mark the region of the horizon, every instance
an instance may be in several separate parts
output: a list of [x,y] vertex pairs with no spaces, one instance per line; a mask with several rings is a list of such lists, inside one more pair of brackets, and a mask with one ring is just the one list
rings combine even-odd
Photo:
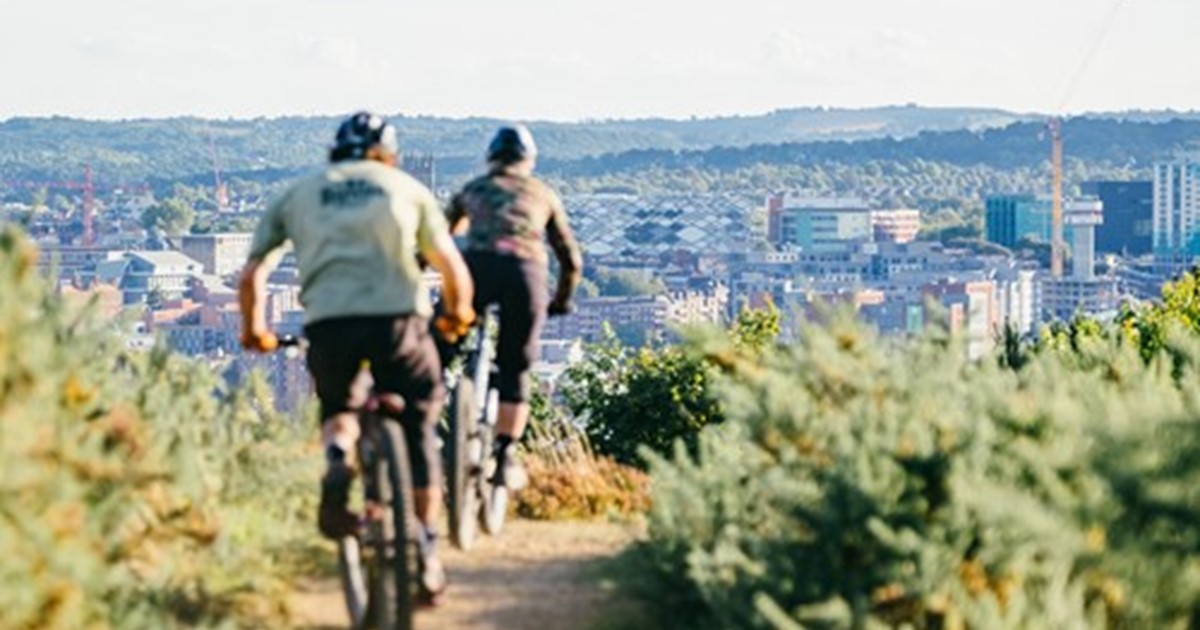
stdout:
[[[390,118],[423,118],[452,121],[478,120],[523,122],[533,124],[577,125],[651,121],[685,122],[692,121],[763,117],[790,112],[815,111],[846,112],[864,112],[903,109],[918,109],[932,111],[991,111],[1016,117],[1041,118],[1059,117],[1065,120],[1093,117],[1104,118],[1139,115],[1169,115],[1192,116],[1200,115],[1200,108],[1181,109],[1169,107],[1151,108],[1132,108],[1109,110],[1083,110],[1054,114],[1038,111],[1017,111],[989,105],[937,105],[917,103],[886,103],[865,106],[805,105],[779,107],[767,110],[720,113],[709,115],[676,116],[651,114],[605,118],[587,117],[569,119],[518,117],[508,117],[483,113],[459,115],[419,112],[368,110]],[[348,110],[341,112],[287,113],[216,116],[188,113],[146,116],[135,115],[122,117],[94,117],[64,114],[13,115],[0,118],[0,125],[20,120],[46,121],[58,119],[90,123],[124,123],[193,120],[209,122],[229,122],[315,118],[340,118],[360,110]]]

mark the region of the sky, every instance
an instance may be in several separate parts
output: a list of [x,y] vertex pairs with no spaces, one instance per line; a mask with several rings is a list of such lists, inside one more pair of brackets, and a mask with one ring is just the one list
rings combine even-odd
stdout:
[[0,117],[57,115],[109,119],[194,115],[219,118],[346,113],[358,109],[444,116],[487,115],[523,121],[756,114],[782,108],[814,106],[855,107],[913,103],[932,106],[989,106],[1024,112],[1063,113],[1133,109],[1200,109],[1200,0],[576,0],[0,0]]

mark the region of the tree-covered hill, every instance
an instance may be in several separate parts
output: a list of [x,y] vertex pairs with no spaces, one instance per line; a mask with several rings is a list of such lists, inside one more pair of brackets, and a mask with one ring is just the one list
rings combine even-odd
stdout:
[[[893,107],[860,110],[812,109],[783,110],[765,115],[688,120],[623,120],[533,124],[543,152],[542,171],[570,192],[613,188],[652,192],[805,188],[879,196],[928,208],[942,207],[939,198],[972,199],[983,191],[1013,191],[1037,188],[1049,153],[1040,120],[997,110]],[[213,180],[214,154],[225,179],[271,186],[323,161],[337,117],[294,117],[245,120],[210,120],[191,118],[105,122],[64,118],[12,119],[0,123],[0,194],[9,194],[5,182],[80,180],[85,164],[94,167],[96,181],[109,185],[145,182],[168,194],[176,183],[209,188]],[[1149,163],[1200,146],[1200,114],[1172,112],[1133,112],[1072,118],[1065,125],[1069,183],[1090,177],[1145,177]],[[452,186],[480,168],[482,148],[499,121],[482,118],[460,119],[395,116],[405,150],[436,155],[440,183]]]

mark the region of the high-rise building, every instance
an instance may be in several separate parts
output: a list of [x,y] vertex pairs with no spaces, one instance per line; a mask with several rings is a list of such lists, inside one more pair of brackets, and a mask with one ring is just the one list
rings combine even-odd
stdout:
[[853,244],[871,242],[873,237],[872,212],[865,200],[854,198],[832,198],[798,197],[787,195],[771,198],[768,202],[768,237],[772,244],[782,249],[795,249],[818,252],[840,249]]
[[1175,160],[1156,164],[1154,170],[1153,195],[1153,250],[1157,257],[1188,258],[1200,256],[1200,154],[1179,157]]
[[1084,195],[1099,199],[1103,206],[1103,223],[1095,228],[1095,250],[1100,253],[1121,254],[1131,256],[1137,256],[1151,253],[1153,242],[1154,211],[1153,206],[1153,181],[1095,181],[1083,183],[1082,190]]
[[1023,240],[1030,240],[1049,243],[1051,239],[1052,215],[1052,203],[1050,199],[1027,195],[997,195],[986,198],[985,227],[986,240],[1012,249]]

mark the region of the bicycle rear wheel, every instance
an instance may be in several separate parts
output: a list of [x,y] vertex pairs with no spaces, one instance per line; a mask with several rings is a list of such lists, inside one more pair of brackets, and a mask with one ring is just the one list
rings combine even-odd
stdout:
[[380,536],[374,540],[377,569],[372,594],[372,609],[379,630],[411,630],[413,626],[418,555],[414,539],[415,513],[413,505],[411,471],[405,438],[398,423],[390,420],[377,420],[378,442],[380,448],[376,476],[381,516]]

